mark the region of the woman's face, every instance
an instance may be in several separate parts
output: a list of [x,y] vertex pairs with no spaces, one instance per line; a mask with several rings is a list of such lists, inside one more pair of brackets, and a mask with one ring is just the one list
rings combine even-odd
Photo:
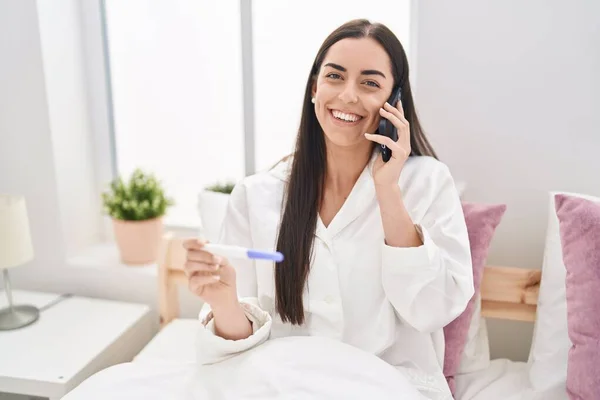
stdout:
[[315,109],[317,118],[329,142],[342,147],[354,146],[362,144],[370,145],[369,141],[364,137],[364,133],[374,133],[378,126],[380,117],[379,110],[388,99],[391,94],[394,83],[391,68],[391,60],[382,46],[374,40],[369,38],[362,38],[358,39],[348,38],[339,41],[332,46],[327,53],[313,87],[313,96],[315,100]]

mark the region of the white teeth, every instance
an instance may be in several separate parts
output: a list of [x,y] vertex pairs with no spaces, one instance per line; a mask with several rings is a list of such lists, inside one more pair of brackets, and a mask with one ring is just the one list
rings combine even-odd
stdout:
[[360,119],[362,117],[353,114],[349,114],[343,113],[337,110],[332,110],[332,114],[338,119],[345,120],[343,121],[350,122],[354,122]]

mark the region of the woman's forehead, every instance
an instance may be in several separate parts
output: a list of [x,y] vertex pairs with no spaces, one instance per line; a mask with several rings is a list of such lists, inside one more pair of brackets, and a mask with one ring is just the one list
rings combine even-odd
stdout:
[[379,70],[385,73],[391,75],[391,61],[383,46],[373,39],[369,38],[347,38],[339,41],[331,46],[326,55],[323,64],[332,63],[342,66],[349,71],[359,71],[369,69]]

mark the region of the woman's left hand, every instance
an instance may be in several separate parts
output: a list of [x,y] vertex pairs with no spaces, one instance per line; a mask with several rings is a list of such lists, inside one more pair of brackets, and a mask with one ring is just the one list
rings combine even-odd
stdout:
[[365,136],[368,140],[385,145],[392,151],[392,156],[388,162],[384,162],[381,155],[378,156],[373,167],[373,175],[376,186],[382,186],[397,185],[399,180],[400,174],[403,167],[411,152],[410,137],[410,126],[404,115],[401,102],[399,101],[396,108],[386,102],[380,110],[380,114],[382,118],[386,118],[397,128],[398,134],[398,139],[395,143],[391,138],[383,135],[366,133]]

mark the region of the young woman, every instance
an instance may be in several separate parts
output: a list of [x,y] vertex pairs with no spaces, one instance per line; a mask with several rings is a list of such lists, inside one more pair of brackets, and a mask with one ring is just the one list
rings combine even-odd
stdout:
[[[376,355],[400,369],[427,398],[448,398],[449,390],[443,374],[444,341],[443,328],[463,311],[474,292],[468,235],[459,197],[448,168],[439,162],[420,125],[411,93],[407,58],[400,42],[386,26],[364,20],[353,20],[338,28],[323,42],[308,77],[295,152],[271,169],[243,179],[232,192],[220,242],[253,248],[277,248],[286,258],[276,265],[248,260],[228,260],[203,250],[203,242],[196,239],[186,241],[189,288],[207,303],[198,351],[201,363],[213,363],[261,344],[267,339],[294,335],[308,335],[332,337]],[[382,117],[397,127],[398,141],[375,133]],[[396,104],[386,103],[395,88],[401,90],[401,101]],[[393,152],[390,160],[384,163],[379,146],[384,144]],[[273,67],[277,77],[285,77],[284,64]]]

